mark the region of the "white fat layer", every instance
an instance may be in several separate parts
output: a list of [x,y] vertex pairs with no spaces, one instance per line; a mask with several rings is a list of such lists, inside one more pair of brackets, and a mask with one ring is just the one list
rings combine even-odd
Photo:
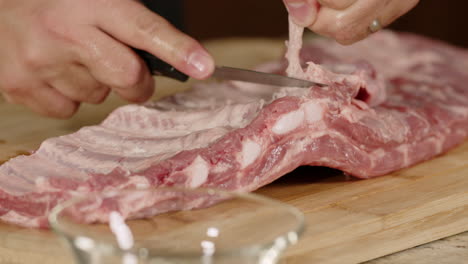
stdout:
[[444,140],[445,137],[442,135],[436,135],[438,136],[429,139],[428,141],[433,143],[436,150],[436,153],[438,153],[442,152]]
[[150,183],[146,177],[142,176],[131,176],[133,177],[129,177],[129,179],[127,183],[124,185],[129,186],[134,186],[138,189],[143,189],[148,188],[150,187]]
[[306,117],[307,122],[311,123],[319,121],[323,119],[324,111],[323,107],[319,104],[315,102],[308,102],[310,103],[306,103],[304,106]]
[[297,128],[303,123],[304,119],[304,112],[301,110],[297,110],[286,114],[280,117],[273,127],[272,130],[274,133],[279,135],[287,133],[292,131]]
[[396,149],[402,154],[403,158],[403,166],[405,166],[409,165],[409,154],[408,156],[409,150],[409,145],[407,144],[403,144],[399,146]]
[[232,164],[229,163],[219,162],[215,166],[211,168],[211,172],[215,174],[219,173],[223,173],[227,171],[232,168]]
[[381,159],[385,157],[387,153],[387,151],[381,148],[379,148],[372,151],[371,156],[376,158],[374,159],[378,160]]
[[188,177],[188,184],[190,188],[195,188],[199,187],[206,182],[209,172],[209,168],[208,164],[202,157],[198,156],[194,159],[194,160],[191,165],[184,169],[183,171]]
[[[137,137],[127,138],[118,136],[108,129],[100,127],[92,127],[83,129],[73,137],[64,137],[51,139],[44,142],[38,152],[52,160],[64,162],[63,167],[69,167],[96,173],[108,174],[113,171],[118,163],[122,169],[130,172],[145,169],[150,165],[171,157],[175,154],[183,150],[187,150],[204,147],[209,142],[211,142],[225,135],[229,130],[223,127],[210,129],[205,131],[195,132],[181,137],[167,138],[150,137],[143,139]],[[98,144],[92,141],[98,139]],[[50,164],[47,168],[54,168]],[[33,168],[38,168],[39,164]]]
[[310,143],[310,138],[318,138],[327,135],[327,131],[318,131],[316,132],[308,133],[307,137],[303,137],[299,136],[298,138],[303,138],[300,140],[294,141],[294,144],[290,144],[286,152],[284,157],[280,159],[276,165],[271,168],[263,177],[259,177],[249,185],[243,186],[241,190],[251,190],[263,182],[258,181],[268,181],[274,175],[276,176],[285,174],[289,169],[297,164],[303,164],[303,161],[299,160],[304,158],[304,151]]
[[261,146],[257,143],[251,140],[248,140],[243,143],[242,150],[242,168],[244,168],[248,166],[254,162],[259,156],[261,152]]
[[383,149],[382,148],[378,148],[370,153],[371,156],[375,158],[370,159],[370,168],[375,168],[376,166],[376,161],[378,161],[384,158],[385,157],[387,152]]
[[47,188],[53,189],[55,188],[51,188],[48,181],[45,177],[41,176],[40,176],[35,179],[35,184],[39,190],[47,190]]
[[[171,137],[183,136],[194,132],[229,125],[235,128],[243,127],[249,123],[252,118],[254,118],[262,106],[261,102],[253,102],[241,104],[224,104],[215,108],[197,109],[190,111],[162,111],[141,106],[133,105],[124,106],[118,109],[107,119],[103,122],[102,126],[111,130],[117,130],[121,133],[128,133],[132,135],[146,136]],[[206,94],[204,98],[210,98]]]

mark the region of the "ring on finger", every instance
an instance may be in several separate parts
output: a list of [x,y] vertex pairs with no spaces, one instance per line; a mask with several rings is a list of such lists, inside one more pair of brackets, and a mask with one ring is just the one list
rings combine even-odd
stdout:
[[378,20],[380,19],[374,19],[369,26],[369,31],[372,33],[374,33],[382,29],[382,25],[380,21]]

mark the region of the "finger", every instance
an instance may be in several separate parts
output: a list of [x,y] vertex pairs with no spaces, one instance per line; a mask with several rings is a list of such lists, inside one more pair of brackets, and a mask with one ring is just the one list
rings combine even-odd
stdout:
[[383,28],[388,25],[393,21],[413,8],[418,2],[417,0],[401,1],[392,1],[371,0],[367,1],[358,1],[345,10],[337,10],[325,7],[322,7],[315,24],[309,28],[318,33],[335,39],[342,44],[350,44],[363,39],[373,32],[368,29],[374,19],[378,19]]
[[405,14],[416,6],[419,2],[419,0],[407,0],[405,1],[393,1],[387,2],[383,5],[381,13],[376,17],[382,24],[382,25],[386,26],[394,22],[396,19]]
[[28,94],[8,94],[7,97],[9,101],[14,103],[21,104],[26,106],[35,112],[45,116],[64,119],[70,117],[77,111],[79,107],[79,103],[71,100],[60,93],[51,87],[45,84],[37,84],[36,87],[28,89]]
[[62,118],[69,118],[76,112],[80,104],[71,100],[52,88],[44,82],[39,79],[36,79],[36,72],[32,72],[23,64],[18,61],[20,60],[10,60],[7,67],[2,67],[0,70],[0,89],[8,102],[25,105],[32,110],[42,115],[51,117]]
[[130,48],[117,41],[103,32],[95,28],[89,27],[80,29],[79,35],[77,55],[80,62],[86,66],[93,77],[99,82],[113,89],[124,99],[135,102],[142,102],[150,98],[154,90],[154,80],[141,58],[136,55]]
[[343,10],[348,8],[356,2],[358,0],[317,0],[320,4],[322,6],[327,7],[333,9],[339,10]]
[[141,103],[146,101],[151,98],[154,92],[154,80],[152,76],[148,74],[143,75],[144,80],[140,81],[144,84],[149,84],[141,87],[147,88],[148,89],[143,89],[137,90],[132,88],[126,87],[114,87],[112,88],[114,92],[115,92],[121,97],[130,101]]
[[[214,69],[214,63],[213,59],[208,53],[197,41],[178,30],[165,20],[136,1],[120,0],[114,0],[111,5],[103,5],[102,9],[106,11],[101,14],[98,18],[98,26],[105,32],[126,44],[149,52],[172,65],[179,70],[197,79],[203,79],[211,75]],[[100,1],[100,3],[104,3],[108,1]]]
[[315,0],[283,0],[284,3],[288,12],[293,19],[296,24],[305,27],[307,27],[313,24],[317,18],[317,14],[319,10],[319,3]]
[[106,98],[109,93],[110,89],[96,80],[83,65],[72,64],[63,72],[59,76],[55,76],[54,79],[48,81],[49,84],[63,95],[74,101],[99,104]]
[[351,44],[366,37],[370,32],[368,28],[370,24],[375,18],[381,8],[383,1],[379,0],[371,0],[369,1],[358,1],[346,10],[338,10],[326,7],[322,7],[319,13],[316,22],[309,28],[313,31],[319,34],[333,38],[338,42],[342,44]]

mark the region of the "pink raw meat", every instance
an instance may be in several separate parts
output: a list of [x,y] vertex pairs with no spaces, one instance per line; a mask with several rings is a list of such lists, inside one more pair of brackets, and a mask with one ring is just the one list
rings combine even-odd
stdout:
[[[309,89],[289,87],[277,88],[238,82],[199,84],[190,92],[182,93],[148,105],[129,105],[118,108],[99,125],[82,128],[76,133],[46,140],[33,155],[14,158],[0,166],[0,218],[4,221],[22,226],[47,227],[46,216],[54,205],[73,195],[101,191],[117,190],[135,186],[143,188],[154,186],[216,187],[230,190],[251,191],[271,182],[301,165],[328,166],[361,178],[379,176],[431,158],[465,141],[468,131],[468,52],[443,43],[412,35],[382,31],[355,45],[344,47],[324,38],[307,44],[302,49],[302,29],[291,23],[287,57],[290,66],[283,60],[263,66],[278,72],[328,84],[325,88],[313,87]],[[143,217],[147,212],[156,213],[150,207],[159,203],[155,200],[143,208],[119,204],[120,212],[124,217]],[[88,213],[88,221],[102,220],[99,215],[100,209]]]

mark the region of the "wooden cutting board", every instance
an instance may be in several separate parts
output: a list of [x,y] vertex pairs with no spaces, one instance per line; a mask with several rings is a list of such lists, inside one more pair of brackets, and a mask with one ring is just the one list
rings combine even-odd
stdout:
[[[368,180],[349,179],[337,171],[321,168],[301,168],[274,183],[259,189],[258,193],[284,201],[301,209],[307,217],[307,230],[300,243],[290,249],[285,256],[285,263],[358,263],[468,230],[468,141],[444,155],[410,168],[399,171],[390,175]],[[4,161],[17,155],[37,148],[44,139],[72,132],[86,125],[97,124],[114,108],[125,103],[115,97],[111,97],[102,106],[84,106],[74,118],[65,121],[48,119],[37,116],[19,106],[15,106],[0,102],[0,160]],[[51,231],[30,230],[4,224],[0,224],[0,263],[71,263],[70,252]],[[278,40],[246,39],[225,39],[212,41],[206,44],[217,59],[218,64],[248,67],[279,57],[283,50],[283,42]],[[181,84],[171,80],[160,79],[156,98],[185,89],[191,84]]]

